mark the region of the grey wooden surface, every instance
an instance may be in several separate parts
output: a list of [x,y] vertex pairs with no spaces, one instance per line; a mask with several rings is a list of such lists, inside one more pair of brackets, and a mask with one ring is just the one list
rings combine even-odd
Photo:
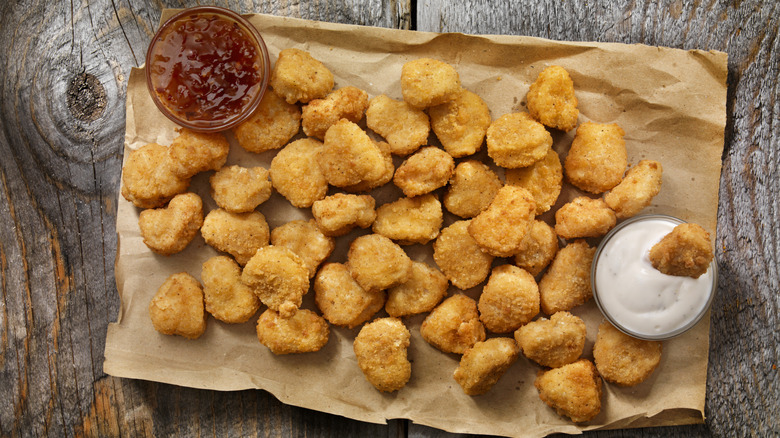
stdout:
[[[454,435],[396,420],[385,426],[362,423],[281,404],[264,391],[216,392],[110,377],[101,372],[107,324],[116,318],[119,304],[112,270],[116,248],[115,222],[124,129],[124,102],[129,68],[140,65],[163,7],[192,7],[197,1],[73,0],[69,2],[9,1],[0,4],[0,231],[0,402],[0,436],[386,436],[441,437]],[[779,3],[774,1],[590,0],[413,1],[345,0],[300,2],[292,0],[216,1],[230,9],[336,22],[431,31],[527,35],[566,40],[592,40],[718,50],[729,52],[728,120],[721,181],[717,239],[721,283],[713,307],[705,425],[598,432],[596,436],[780,436],[779,324],[780,254],[780,166]]]

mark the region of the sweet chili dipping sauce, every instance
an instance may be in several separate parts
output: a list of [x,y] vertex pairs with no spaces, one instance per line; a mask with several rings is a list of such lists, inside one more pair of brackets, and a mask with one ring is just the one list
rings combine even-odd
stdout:
[[228,129],[246,119],[258,105],[267,86],[269,73],[269,60],[266,46],[255,28],[240,16],[226,9],[215,7],[196,7],[177,14],[163,24],[152,40],[147,54],[146,65],[147,82],[154,101],[162,112],[173,121],[188,128],[201,131],[218,131]]

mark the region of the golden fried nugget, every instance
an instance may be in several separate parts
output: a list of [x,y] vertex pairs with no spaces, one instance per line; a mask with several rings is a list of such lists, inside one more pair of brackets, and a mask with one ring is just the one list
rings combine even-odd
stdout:
[[173,140],[169,149],[169,155],[173,164],[173,172],[181,178],[189,178],[198,173],[210,170],[219,170],[226,162],[230,147],[226,138],[220,133],[203,133],[181,128],[179,135]]
[[534,383],[539,393],[540,398],[560,415],[569,417],[572,421],[577,423],[589,421],[599,414],[601,409],[602,381],[594,365],[588,359],[581,359],[573,363],[545,371],[539,371]]
[[451,65],[436,59],[426,58],[420,58],[405,63],[402,67],[400,83],[404,100],[412,106],[418,108],[424,108],[445,103],[453,99],[460,93],[461,85],[458,73]]
[[382,308],[385,302],[385,292],[381,290],[365,290],[355,281],[346,266],[340,263],[326,263],[316,274],[313,285],[315,296],[315,302],[326,320],[332,324],[353,328],[367,321]]
[[549,319],[543,318],[530,322],[515,331],[514,337],[526,357],[545,367],[556,368],[576,361],[581,355],[585,345],[587,330],[584,321],[580,318],[565,311],[554,313]]
[[623,137],[626,133],[616,124],[599,124],[586,121],[577,128],[576,134],[564,163],[564,168],[568,179],[574,186],[588,192],[598,194],[611,189],[620,183],[626,170],[627,164],[627,153]]
[[369,382],[380,391],[391,392],[396,391],[404,387],[411,376],[411,364],[406,356],[411,336],[408,330],[400,319],[390,317],[378,319],[363,326],[354,341],[353,346],[359,367]]
[[269,348],[274,355],[305,353],[318,351],[327,344],[329,337],[329,327],[326,321],[314,312],[307,309],[300,309],[289,317],[283,317],[276,311],[268,309],[258,319],[256,328],[257,336],[260,343]]
[[434,241],[433,248],[434,252],[433,256],[437,265],[453,285],[461,289],[467,289],[477,285],[486,279],[490,271],[494,257],[483,251],[476,241],[472,238],[468,231],[468,227],[471,221],[464,220],[455,222],[449,226],[441,230],[439,237]]
[[405,102],[395,100],[385,95],[380,95],[371,99],[366,113],[366,124],[368,128],[385,138],[390,146],[391,152],[396,155],[407,155],[414,152],[427,142],[430,129],[430,122],[427,114],[421,110],[412,107]]
[[499,380],[516,360],[519,355],[519,349],[515,341],[509,338],[502,337],[489,339],[483,342],[478,342],[471,348],[466,351],[461,358],[458,368],[453,373],[454,378],[462,388],[465,394],[473,396],[487,393]]
[[607,206],[602,198],[594,199],[585,196],[580,196],[560,207],[555,213],[555,217],[556,221],[555,230],[557,234],[565,239],[570,239],[590,237],[600,237],[604,235],[616,225],[616,216],[614,211]]
[[203,334],[206,328],[206,315],[203,302],[203,293],[200,283],[193,277],[184,271],[170,276],[160,287],[151,301],[149,307],[150,318],[155,329],[162,334],[182,336],[189,339],[197,339]]
[[223,168],[210,176],[211,196],[220,208],[233,213],[240,213],[253,211],[258,206],[270,198],[272,191],[272,184],[269,178],[269,171],[262,167],[247,168],[236,165],[232,165]]
[[271,163],[270,170],[270,176],[274,188],[294,206],[300,208],[310,207],[316,201],[322,199],[327,195],[328,183],[318,164],[319,155],[323,145],[316,139],[306,138],[291,142],[275,155]]
[[382,205],[376,211],[376,219],[373,224],[372,229],[375,233],[380,234],[393,240],[402,245],[417,244],[425,244],[437,237],[443,221],[443,214],[441,204],[435,195],[428,194],[411,198],[401,198],[393,202]]
[[508,169],[505,172],[506,184],[525,188],[530,191],[536,203],[536,215],[540,215],[548,211],[556,202],[562,190],[563,170],[558,154],[555,150],[550,149],[545,157],[529,166],[524,168]]
[[165,255],[170,255],[181,251],[194,239],[203,223],[202,199],[194,193],[177,194],[165,208],[143,210],[139,216],[139,230],[145,244],[154,252]]
[[611,209],[615,211],[617,219],[623,219],[631,217],[637,214],[651,203],[652,199],[660,192],[662,180],[662,167],[659,162],[650,160],[641,160],[637,165],[629,169],[621,182],[608,193],[604,195],[604,200]]
[[449,182],[450,186],[443,198],[444,205],[449,212],[464,218],[471,218],[477,215],[487,207],[503,184],[496,173],[491,170],[488,166],[476,160],[466,160],[457,165]]
[[203,282],[203,287],[206,311],[219,320],[228,323],[243,323],[256,313],[260,306],[260,301],[251,288],[241,282],[241,270],[237,263],[231,258],[226,256],[214,256],[202,264],[201,278]]
[[273,69],[269,84],[275,92],[290,104],[298,102],[306,103],[311,100],[324,97],[330,92],[334,85],[334,76],[323,63],[312,57],[310,53],[295,48],[281,50]]
[[309,278],[313,278],[319,265],[330,256],[335,247],[335,243],[334,239],[323,234],[318,227],[314,219],[308,221],[298,220],[289,222],[273,229],[270,236],[271,245],[285,247],[291,250],[303,259],[309,273]]
[[420,328],[420,334],[426,342],[445,353],[463,354],[478,342],[485,340],[486,336],[485,329],[479,318],[476,301],[463,294],[455,294],[442,302],[426,317]]
[[339,187],[348,187],[368,181],[376,181],[386,174],[386,162],[385,157],[378,145],[356,124],[346,119],[342,119],[329,128],[325,135],[324,144],[319,154],[318,161],[322,173],[330,184]]
[[511,256],[521,250],[523,240],[528,233],[534,220],[536,207],[533,197],[529,191],[523,188],[512,186],[503,186],[486,209],[472,219],[468,227],[468,232],[480,246],[483,250],[494,256],[503,257]]
[[543,221],[538,220],[534,220],[530,230],[522,242],[520,251],[514,255],[514,262],[517,266],[526,270],[534,277],[538,275],[554,258],[559,248],[558,239],[557,235],[552,227]]
[[510,113],[502,116],[491,123],[486,133],[486,142],[488,154],[498,166],[509,168],[519,168],[529,166],[545,157],[552,147],[552,137],[542,124],[538,122],[526,113]]
[[560,311],[567,311],[588,301],[592,296],[590,277],[591,265],[596,249],[589,246],[585,240],[575,240],[559,250],[547,271],[539,282],[539,286],[542,311],[549,316]]
[[323,139],[328,128],[343,118],[358,124],[368,107],[368,94],[364,91],[352,86],[347,86],[329,93],[325,98],[312,100],[302,108],[302,126],[304,133],[308,136]]
[[709,233],[703,228],[697,224],[691,223],[684,223],[677,226],[650,249],[649,258],[654,268],[667,275],[684,276],[696,278],[707,272],[714,256]]
[[428,193],[446,185],[453,173],[455,167],[453,157],[437,147],[428,146],[423,148],[405,160],[396,170],[393,180],[394,184],[400,188],[406,196],[413,197]]
[[285,102],[277,93],[269,89],[265,93],[258,107],[248,119],[236,126],[233,130],[238,144],[247,151],[257,153],[281,148],[294,136],[298,133],[301,123],[301,111],[298,106]]
[[354,279],[366,290],[386,289],[402,283],[408,280],[411,274],[412,262],[403,249],[388,238],[377,234],[371,234],[358,237],[350,244],[346,264]]
[[597,337],[593,349],[593,355],[596,368],[601,375],[606,381],[623,386],[632,386],[640,383],[648,378],[660,363],[662,352],[662,343],[658,341],[640,340],[623,333],[611,325],[607,320],[600,324]]
[[538,286],[532,275],[523,269],[512,265],[501,265],[493,269],[489,279],[479,298],[478,307],[480,318],[486,329],[494,333],[507,333],[512,332],[528,322],[539,313],[540,305],[540,299]]
[[568,72],[562,67],[553,65],[546,68],[539,74],[536,80],[530,87],[527,96],[527,106],[532,117],[549,127],[567,131],[573,129],[576,125],[579,113],[577,106],[578,102],[574,92],[573,82]]
[[366,179],[357,184],[342,187],[343,190],[352,193],[365,192],[384,185],[392,180],[395,169],[392,156],[390,151],[390,147],[388,143],[383,141],[374,142],[380,150],[384,158],[384,171],[377,179]]
[[491,118],[488,106],[478,95],[463,88],[460,93],[451,101],[429,108],[431,127],[445,150],[455,158],[462,157],[473,154],[480,150],[487,130],[491,122]]
[[277,311],[284,318],[292,316],[301,305],[303,296],[309,290],[309,278],[308,271],[303,260],[288,248],[269,245],[258,249],[245,266],[241,275],[241,281],[250,287],[262,302],[270,309]]
[[173,168],[174,164],[169,156],[167,147],[154,143],[150,143],[136,150],[130,150],[123,166],[121,194],[127,200],[139,208],[154,208],[161,207],[177,194],[185,192],[189,185],[191,179],[178,177]]
[[391,288],[387,291],[388,295],[385,309],[390,316],[399,317],[407,316],[431,311],[446,295],[449,283],[446,277],[438,270],[422,262],[413,261],[410,277],[407,281]]
[[264,216],[260,212],[238,213],[231,213],[221,209],[216,209],[208,213],[201,228],[201,233],[206,243],[217,250],[231,254],[241,266],[245,265],[258,249],[268,245],[270,236],[269,228]]
[[337,193],[313,203],[312,212],[317,225],[322,233],[328,236],[340,236],[346,234],[355,227],[366,228],[372,225],[376,219],[375,200],[371,195],[360,195]]

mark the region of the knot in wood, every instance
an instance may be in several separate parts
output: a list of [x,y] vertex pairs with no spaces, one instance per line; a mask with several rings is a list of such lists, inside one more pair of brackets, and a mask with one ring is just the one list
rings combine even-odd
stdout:
[[105,88],[94,75],[84,72],[74,76],[69,83],[66,92],[68,109],[75,118],[81,121],[88,122],[92,122],[101,116],[106,106],[106,95]]

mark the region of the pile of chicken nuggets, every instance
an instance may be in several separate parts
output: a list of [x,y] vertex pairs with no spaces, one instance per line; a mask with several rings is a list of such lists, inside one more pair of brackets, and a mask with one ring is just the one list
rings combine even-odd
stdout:
[[[381,391],[401,390],[415,372],[407,354],[411,338],[405,318],[426,313],[419,332],[430,347],[461,358],[452,376],[468,396],[488,393],[511,366],[539,366],[535,385],[542,401],[574,422],[588,422],[601,412],[602,379],[618,385],[634,385],[646,379],[660,363],[661,343],[633,339],[606,323],[600,326],[591,360],[584,356],[586,325],[570,311],[591,299],[590,268],[595,250],[592,241],[606,234],[619,220],[638,214],[660,191],[662,166],[646,159],[629,167],[623,129],[615,123],[581,122],[573,80],[564,67],[550,66],[540,73],[526,96],[527,110],[492,117],[487,102],[462,85],[456,68],[440,60],[421,58],[405,63],[400,73],[401,99],[370,94],[351,85],[334,89],[334,76],[323,63],[301,49],[280,51],[265,97],[253,116],[232,131],[239,146],[252,153],[277,150],[269,168],[225,165],[230,146],[224,134],[202,134],[183,129],[169,147],[151,143],[129,153],[123,169],[122,195],[140,209],[139,233],[151,251],[168,256],[181,251],[199,234],[219,254],[194,269],[200,274],[176,273],[160,286],[149,307],[152,325],[161,333],[195,339],[205,332],[208,315],[228,324],[244,323],[262,310],[256,324],[258,340],[275,354],[311,353],[327,345],[331,325],[356,329],[353,354],[368,382]],[[310,212],[310,220],[295,220],[272,229],[258,208],[276,191],[293,206]],[[187,190],[192,176],[210,171],[211,196],[218,207],[205,213],[201,197]],[[577,130],[563,161],[553,147],[552,132]],[[406,245],[431,245],[436,266],[410,258]],[[371,191],[391,183],[403,195],[380,206]],[[565,180],[582,194],[553,211]],[[337,239],[351,239],[346,260],[330,260]],[[302,308],[303,298],[312,288],[316,309]],[[532,361],[528,365],[514,364],[521,355]]]

